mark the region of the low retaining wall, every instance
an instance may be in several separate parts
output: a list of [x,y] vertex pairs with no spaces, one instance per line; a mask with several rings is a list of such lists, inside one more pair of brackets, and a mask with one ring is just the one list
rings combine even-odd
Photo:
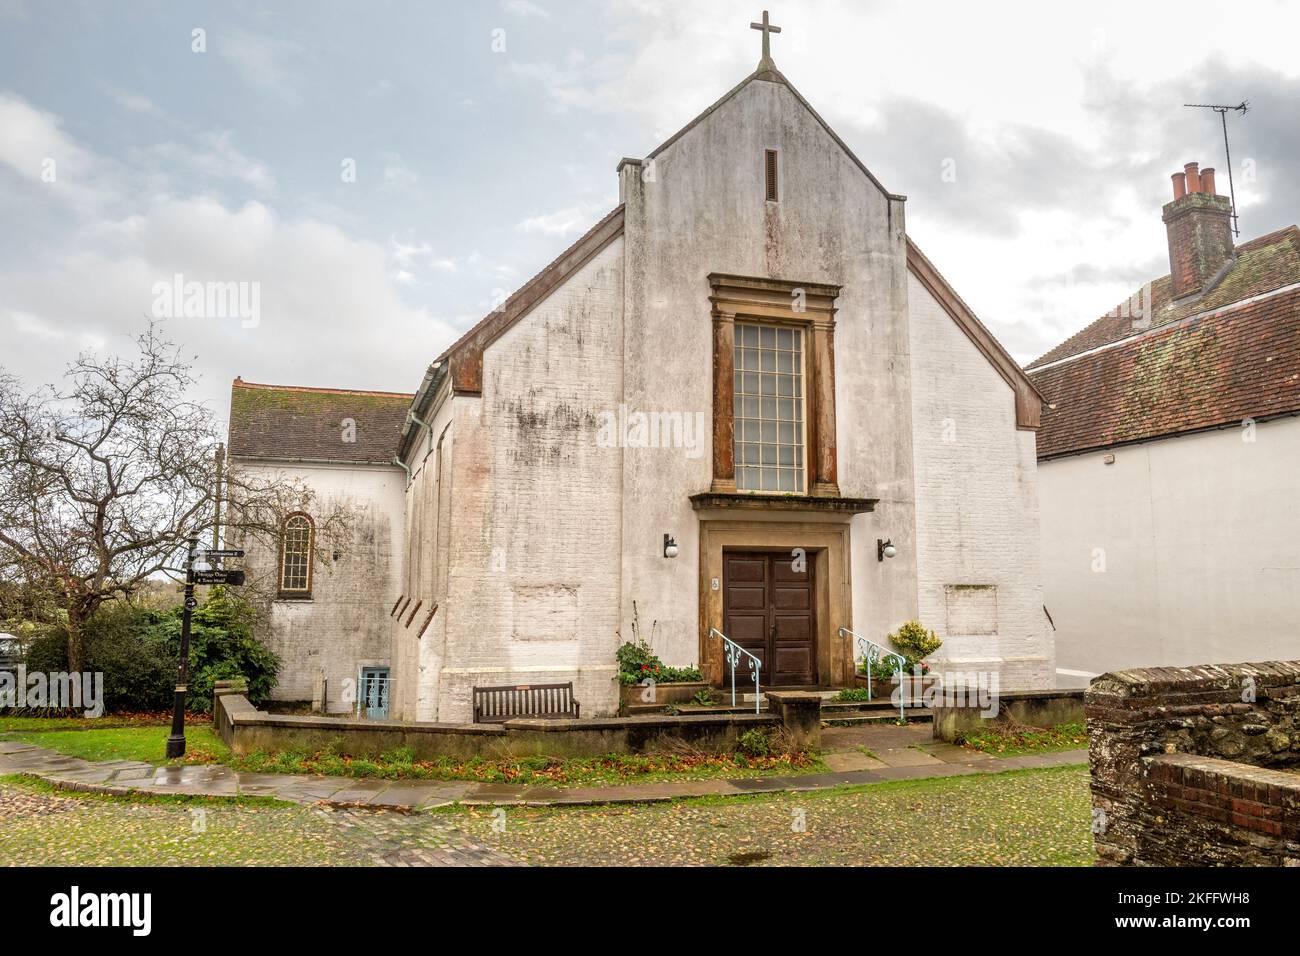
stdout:
[[1133,670],[1102,675],[1087,690],[1085,704],[1089,736],[1094,841],[1099,865],[1300,865],[1300,661]]
[[934,738],[954,743],[966,732],[980,732],[988,729],[990,722],[1002,716],[1008,716],[1018,723],[1047,728],[1062,724],[1084,722],[1084,691],[1080,689],[1019,691],[1002,692],[998,696],[998,715],[992,715],[989,708],[978,706],[953,706],[937,699],[932,705]]
[[[241,693],[229,692],[214,695],[214,727],[235,755],[245,756],[254,752],[317,751],[327,750],[359,757],[374,756],[399,748],[409,748],[418,760],[442,757],[598,756],[603,754],[672,751],[684,743],[704,752],[734,752],[739,735],[756,727],[772,731],[784,728],[781,717],[764,714],[719,714],[680,716],[646,716],[569,720],[513,720],[500,724],[456,724],[416,723],[307,716],[274,715],[256,709]],[[809,728],[806,710],[791,710],[799,725],[788,731],[795,747],[815,747],[819,742],[820,721],[816,720],[816,731]]]

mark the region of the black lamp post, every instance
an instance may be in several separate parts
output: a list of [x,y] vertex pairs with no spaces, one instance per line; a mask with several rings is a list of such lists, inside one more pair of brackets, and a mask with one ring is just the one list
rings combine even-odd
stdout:
[[187,748],[184,733],[184,719],[187,691],[189,650],[192,612],[197,604],[194,594],[194,559],[198,546],[198,536],[191,536],[187,543],[186,572],[180,653],[174,701],[174,708],[171,732],[166,745],[166,758],[171,759],[183,756]]

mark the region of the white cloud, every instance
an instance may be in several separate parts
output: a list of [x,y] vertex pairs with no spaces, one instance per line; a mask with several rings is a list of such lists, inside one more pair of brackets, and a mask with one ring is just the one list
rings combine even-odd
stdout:
[[507,12],[524,18],[535,17],[546,19],[550,19],[550,13],[530,0],[508,0],[503,5]]
[[181,274],[187,282],[259,282],[261,323],[245,330],[236,319],[168,319],[168,334],[199,356],[199,369],[207,374],[202,394],[224,409],[229,381],[236,373],[248,379],[346,387],[413,388],[428,357],[439,353],[454,337],[451,326],[402,301],[387,268],[388,255],[382,246],[347,236],[335,226],[312,219],[283,219],[269,206],[254,201],[233,209],[211,198],[160,201],[125,221],[95,223],[80,232],[71,250],[40,268],[0,272],[0,300],[6,307],[9,329],[4,365],[34,381],[52,380],[69,356],[53,354],[47,345],[55,334],[84,343],[107,342],[126,346],[126,337],[139,330],[152,310],[154,285]]
[[108,92],[110,97],[122,108],[131,112],[153,116],[163,116],[163,111],[148,97],[115,87],[109,87]]
[[237,29],[223,33],[214,45],[219,55],[230,63],[245,82],[255,87],[274,93],[291,106],[301,102],[301,76],[288,64],[301,56],[302,48],[296,43],[251,33]]
[[517,229],[524,233],[563,237],[581,234],[591,228],[607,210],[602,202],[583,202],[549,213],[529,217],[518,223]]
[[29,183],[48,191],[49,196],[82,208],[96,207],[112,198],[115,191],[109,184],[112,164],[79,145],[63,128],[62,120],[54,114],[37,108],[12,92],[0,92],[0,163],[7,166]]
[[405,163],[400,155],[390,154],[386,159],[383,169],[383,176],[385,188],[393,190],[397,190],[413,188],[418,183],[420,178],[417,172]]
[[[166,179],[174,180],[181,166],[203,177],[242,182],[263,193],[272,191],[275,184],[274,176],[264,164],[246,155],[233,145],[233,134],[229,131],[205,131],[196,134],[194,145],[172,141],[155,144],[142,151],[141,156],[162,169]],[[188,191],[194,187],[192,181],[174,184],[182,191]]]

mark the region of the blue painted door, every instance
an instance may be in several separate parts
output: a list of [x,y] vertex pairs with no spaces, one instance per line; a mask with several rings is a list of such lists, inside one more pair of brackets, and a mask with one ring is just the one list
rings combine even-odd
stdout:
[[390,682],[389,669],[371,667],[362,669],[361,698],[365,714],[368,719],[387,719],[389,710],[389,688]]

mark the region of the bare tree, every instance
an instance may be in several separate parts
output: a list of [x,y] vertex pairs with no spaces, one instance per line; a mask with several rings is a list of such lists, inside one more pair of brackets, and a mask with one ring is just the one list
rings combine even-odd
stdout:
[[[0,578],[26,593],[28,602],[43,599],[55,603],[66,626],[69,667],[80,671],[83,662],[82,633],[86,620],[106,602],[127,597],[159,575],[182,577],[188,537],[209,538],[218,519],[218,487],[214,465],[222,434],[211,411],[188,397],[195,380],[190,362],[151,325],[137,340],[138,354],[130,358],[83,353],[67,370],[63,390],[50,385],[25,393],[16,377],[0,368]],[[221,524],[241,540],[277,541],[284,516],[313,509],[314,493],[298,479],[234,473],[225,476],[223,498],[231,503]],[[347,514],[339,512],[318,519],[318,547],[327,548],[346,532]]]

